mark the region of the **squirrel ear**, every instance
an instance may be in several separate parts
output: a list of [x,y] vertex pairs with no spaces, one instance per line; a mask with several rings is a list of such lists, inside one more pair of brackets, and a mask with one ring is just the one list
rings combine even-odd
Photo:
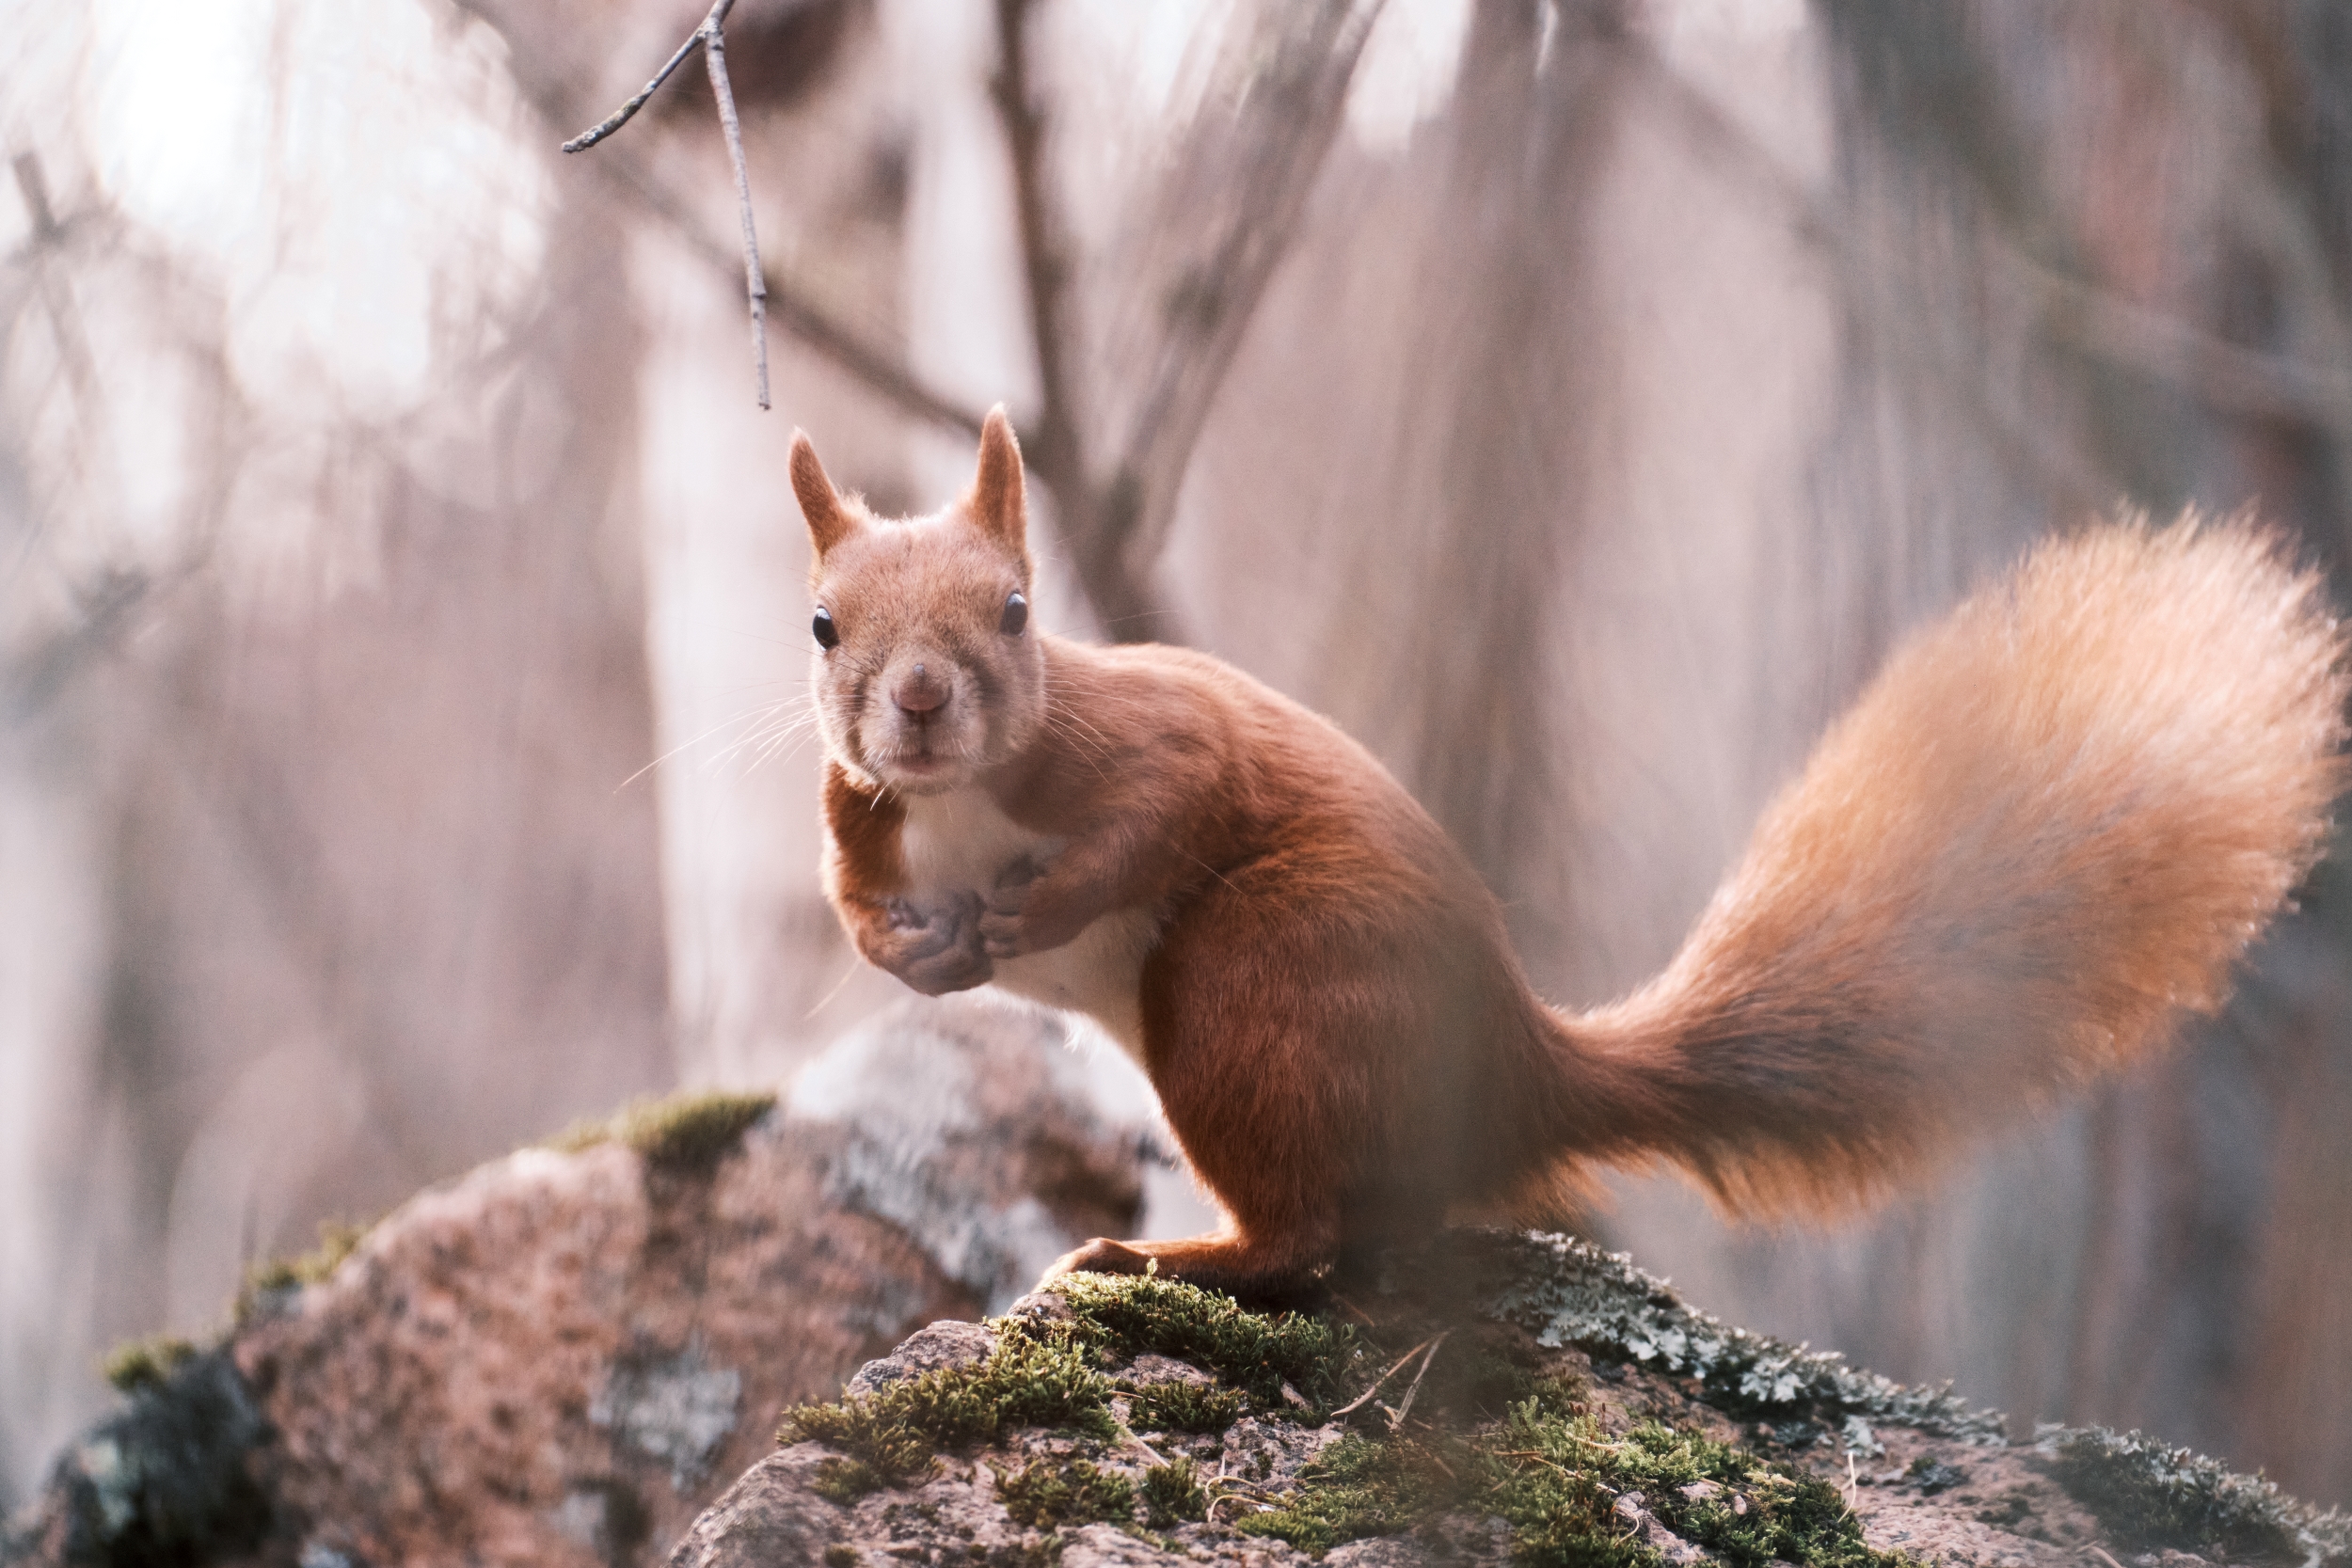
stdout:
[[1001,402],[987,416],[981,434],[977,471],[967,505],[972,520],[1016,553],[1025,549],[1025,508],[1023,465],[1017,439]]
[[805,433],[796,428],[792,439],[789,463],[791,482],[818,556],[822,556],[854,530],[855,519],[841,503]]

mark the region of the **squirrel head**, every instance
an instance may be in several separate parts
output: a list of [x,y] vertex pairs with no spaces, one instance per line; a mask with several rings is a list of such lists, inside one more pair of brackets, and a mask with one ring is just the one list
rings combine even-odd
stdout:
[[790,458],[791,482],[811,533],[815,695],[819,729],[831,757],[862,784],[915,796],[946,792],[1021,753],[1043,721],[1043,653],[1027,608],[1031,585],[1022,458],[1001,404],[984,421],[975,483],[963,497],[935,514],[906,519],[877,518],[859,499],[835,492],[805,434],[795,431]]

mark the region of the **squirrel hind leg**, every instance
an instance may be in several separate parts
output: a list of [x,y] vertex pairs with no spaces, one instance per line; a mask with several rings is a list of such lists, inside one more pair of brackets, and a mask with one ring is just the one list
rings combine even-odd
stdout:
[[1297,1247],[1268,1243],[1227,1231],[1177,1241],[1118,1241],[1098,1237],[1058,1259],[1040,1281],[1039,1290],[1049,1289],[1056,1279],[1073,1273],[1150,1275],[1224,1291],[1243,1300],[1268,1305],[1294,1305],[1318,1295],[1328,1259],[1303,1256]]

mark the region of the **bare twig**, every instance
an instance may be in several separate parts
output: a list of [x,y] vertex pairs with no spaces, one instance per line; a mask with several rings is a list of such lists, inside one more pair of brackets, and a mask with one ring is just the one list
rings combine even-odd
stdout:
[[1150,1463],[1155,1465],[1168,1464],[1167,1459],[1136,1433],[1128,1422],[1120,1417],[1114,1409],[1112,1418],[1123,1440],[1145,1456]]
[[1401,1404],[1391,1414],[1390,1424],[1391,1431],[1401,1430],[1408,1416],[1420,1387],[1444,1341],[1450,1334],[1450,1330],[1438,1333],[1430,1342],[1427,1353]]
[[590,130],[563,143],[561,150],[566,153],[576,153],[592,148],[618,130],[633,117],[704,40],[703,30],[698,27],[679,47],[650,81],[620,108]]
[[743,241],[745,270],[756,368],[758,406],[765,411],[771,406],[765,329],[766,285],[758,253],[746,162],[733,93],[725,63],[723,37],[716,22],[733,0],[722,0],[714,10],[706,49],[706,59],[736,181]]
[[[779,327],[905,415],[976,438],[984,420],[981,411],[961,404],[924,385],[893,350],[762,268],[762,285]],[[588,164],[616,195],[664,224],[691,253],[710,266],[732,274],[739,263],[730,248],[711,236],[693,214],[624,146],[617,145]],[[553,79],[532,69],[535,56],[518,49],[511,58],[517,88],[545,125],[559,129],[568,119],[563,90]],[[477,0],[452,0],[462,11],[501,31],[501,15]]]
[[39,153],[27,150],[12,158],[12,171],[32,227],[30,254],[37,286],[56,336],[56,345],[85,419],[90,417],[98,390],[95,361],[69,288],[53,271],[49,260],[65,239],[65,230],[55,215]]
[[754,213],[737,109],[724,60],[723,23],[735,0],[717,0],[703,22],[640,92],[596,127],[562,144],[567,154],[591,149],[624,126],[697,46],[702,46],[736,182],[743,243],[743,261],[755,351],[757,404],[764,411],[771,406],[765,329],[767,285],[758,254]]
[[1334,1419],[1346,1416],[1362,1407],[1393,1374],[1428,1348],[1430,1341],[1425,1340],[1417,1344],[1400,1356],[1369,1386],[1356,1400],[1331,1413]]

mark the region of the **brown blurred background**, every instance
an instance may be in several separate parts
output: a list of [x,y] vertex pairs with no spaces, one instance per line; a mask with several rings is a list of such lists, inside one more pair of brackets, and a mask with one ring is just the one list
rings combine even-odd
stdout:
[[[639,1091],[777,1079],[894,991],[850,960],[816,888],[815,754],[794,724],[805,666],[804,540],[781,468],[793,424],[815,434],[837,480],[898,510],[933,505],[965,480],[978,413],[1004,397],[1024,428],[1049,563],[1040,610],[1060,630],[1201,645],[1340,719],[1445,821],[1508,903],[1528,966],[1561,1001],[1603,1001],[1661,964],[1772,790],[1898,636],[2048,531],[2114,505],[2263,507],[2345,581],[2352,483],[2352,13],[2335,0],[740,0],[727,30],[771,288],[776,410],[754,408],[732,183],[699,61],[611,144],[567,160],[555,148],[636,87],[703,14],[694,0],[0,1],[0,1505],[21,1500],[56,1445],[104,1401],[94,1359],[119,1336],[215,1324],[246,1262]],[[1593,1227],[1717,1312],[2034,1418],[2145,1426],[2334,1504],[2352,1497],[2352,883],[2324,868],[2221,1018],[2161,1064],[1997,1147],[1873,1221],[1821,1235],[1726,1229],[1672,1179],[1629,1177]]]

